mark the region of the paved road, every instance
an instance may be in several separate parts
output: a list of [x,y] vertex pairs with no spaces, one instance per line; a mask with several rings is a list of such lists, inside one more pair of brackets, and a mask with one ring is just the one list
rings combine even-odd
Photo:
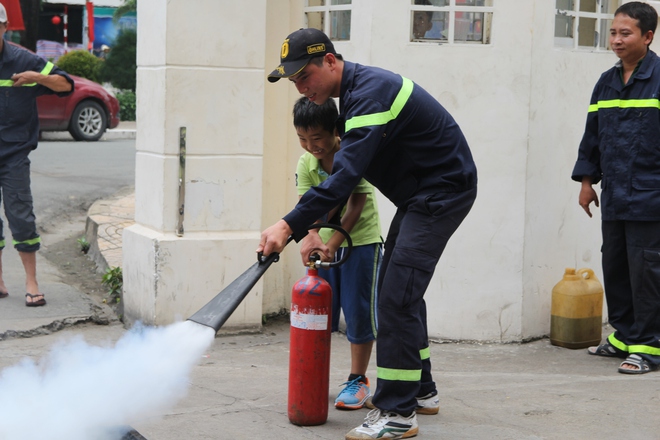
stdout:
[[96,200],[113,194],[125,187],[134,185],[135,167],[135,140],[109,140],[89,143],[65,141],[55,142],[40,142],[39,147],[31,153],[32,188],[38,225],[45,233],[58,233],[53,228],[86,214],[88,208]]

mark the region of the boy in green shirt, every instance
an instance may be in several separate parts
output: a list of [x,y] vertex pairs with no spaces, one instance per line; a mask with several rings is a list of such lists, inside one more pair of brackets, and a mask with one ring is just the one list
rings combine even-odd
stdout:
[[[344,388],[335,401],[335,406],[340,409],[360,409],[370,396],[369,382],[366,373],[377,329],[375,307],[377,303],[377,276],[382,256],[379,215],[377,210],[374,186],[362,179],[349,198],[341,216],[341,227],[351,234],[353,245],[350,260],[344,265],[327,270],[319,269],[319,274],[330,283],[333,293],[332,316],[332,331],[337,331],[341,309],[344,313],[347,327],[346,334],[351,346],[351,370]],[[321,105],[316,105],[303,96],[295,103],[293,112],[294,124],[301,146],[307,151],[299,159],[296,175],[296,182],[299,198],[312,187],[318,185],[331,175],[334,156],[341,146],[335,124],[339,113],[333,99]],[[341,258],[346,246],[343,235],[336,230],[310,230],[309,235],[302,240],[301,251],[302,263],[308,263],[311,253],[318,253],[325,262]]]

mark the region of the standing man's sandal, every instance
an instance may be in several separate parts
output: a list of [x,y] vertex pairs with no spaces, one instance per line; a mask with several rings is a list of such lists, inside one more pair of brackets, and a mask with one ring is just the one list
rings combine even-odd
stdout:
[[[26,306],[29,307],[35,307],[42,306],[46,305],[46,301],[43,294],[34,294],[26,293]],[[29,302],[28,298],[30,298]],[[34,299],[37,298],[39,299]]]
[[[629,374],[644,374],[657,369],[657,366],[650,363],[647,360],[636,354],[631,354],[621,363],[618,369],[618,373]],[[624,365],[627,365],[636,367],[635,369],[623,368]]]
[[606,342],[598,346],[588,347],[587,352],[591,355],[607,357],[615,357],[624,358],[627,356],[626,352],[618,351],[610,342]]
[[0,292],[0,298],[5,298],[9,296],[8,292]]

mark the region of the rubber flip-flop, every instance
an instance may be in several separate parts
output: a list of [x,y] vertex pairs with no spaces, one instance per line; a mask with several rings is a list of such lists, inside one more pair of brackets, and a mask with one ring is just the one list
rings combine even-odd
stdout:
[[[26,293],[25,298],[29,297],[33,300],[28,302],[26,298],[26,305],[28,307],[35,307],[42,306],[46,305],[46,301],[43,294],[34,294]],[[37,298],[41,298],[37,300],[34,299]]]
[[627,355],[627,353],[619,351],[611,344],[608,341],[598,346],[592,346],[587,349],[588,354],[593,355],[607,357],[614,357],[625,358]]
[[[636,354],[631,354],[621,363],[618,369],[618,373],[629,374],[644,374],[653,371],[658,367],[648,362],[647,360]],[[628,365],[633,366],[638,368],[635,369],[623,368],[624,365]]]
[[8,292],[0,292],[0,298],[5,298],[9,296]]

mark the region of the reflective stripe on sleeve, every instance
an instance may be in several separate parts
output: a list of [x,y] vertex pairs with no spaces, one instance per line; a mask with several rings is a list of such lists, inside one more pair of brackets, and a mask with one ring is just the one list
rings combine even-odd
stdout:
[[[54,64],[50,62],[47,62],[43,69],[40,72],[40,74],[45,75],[49,75],[52,71],[54,67]],[[0,87],[13,87],[15,81],[11,80],[7,79],[8,80],[0,80]],[[32,87],[37,85],[37,83],[32,83],[28,84],[24,84],[23,87]]]
[[414,85],[412,81],[406,78],[402,77],[403,83],[401,88],[389,110],[383,112],[365,115],[355,116],[345,122],[345,133],[355,128],[359,128],[367,126],[383,125],[396,118],[399,114],[412,93]]

